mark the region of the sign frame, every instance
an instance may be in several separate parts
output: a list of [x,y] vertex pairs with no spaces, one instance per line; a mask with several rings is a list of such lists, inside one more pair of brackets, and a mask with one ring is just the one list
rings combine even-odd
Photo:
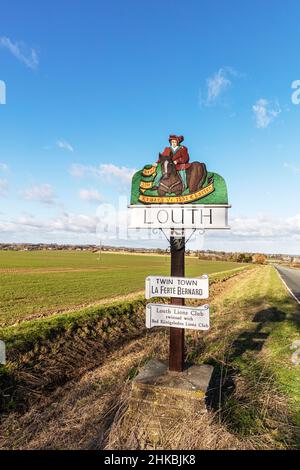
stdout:
[[161,204],[157,205],[128,205],[128,217],[129,215],[128,226],[129,229],[169,229],[178,230],[182,229],[191,230],[228,230],[231,228],[228,224],[228,210],[232,206],[227,204],[222,205],[178,204]]
[[[176,305],[150,303],[146,305],[146,327],[150,329],[154,327],[166,327],[182,329],[189,329],[199,331],[208,331],[210,328],[210,306],[207,304],[197,307],[191,307]],[[195,322],[197,322],[197,316],[198,320],[206,323],[205,328],[204,326],[200,327],[195,326]],[[164,321],[163,315],[167,315]],[[193,322],[194,319],[194,324],[187,322]],[[201,320],[198,319],[202,316]],[[168,314],[170,317],[168,320]]]
[[[168,276],[148,276],[145,281],[145,297],[147,300],[155,297],[166,298],[200,299],[200,300],[209,298],[209,276],[206,274],[196,278]],[[201,290],[201,293],[192,293],[187,291],[182,289]],[[157,289],[161,288],[160,292],[153,292],[153,288]]]

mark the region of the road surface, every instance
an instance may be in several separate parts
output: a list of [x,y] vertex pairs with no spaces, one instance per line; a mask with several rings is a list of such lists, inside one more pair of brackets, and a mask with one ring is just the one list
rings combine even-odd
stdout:
[[285,283],[295,297],[298,301],[300,304],[300,270],[298,269],[289,268],[278,265],[275,265],[276,268]]

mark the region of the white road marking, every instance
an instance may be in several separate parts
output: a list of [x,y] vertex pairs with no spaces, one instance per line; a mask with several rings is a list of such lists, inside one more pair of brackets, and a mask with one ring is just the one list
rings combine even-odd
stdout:
[[292,297],[296,300],[299,305],[300,305],[300,300],[299,300],[288,286],[286,282],[284,280],[282,276],[277,268],[275,268],[279,277]]

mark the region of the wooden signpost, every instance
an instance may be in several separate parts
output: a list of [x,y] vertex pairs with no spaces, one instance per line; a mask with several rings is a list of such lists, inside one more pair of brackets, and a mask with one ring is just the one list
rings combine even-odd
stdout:
[[187,148],[180,143],[185,139],[181,136],[171,135],[169,139],[170,144],[159,157],[157,163],[153,165],[147,165],[133,176],[131,195],[131,203],[129,207],[129,229],[151,229],[170,230],[171,278],[156,276],[151,276],[146,279],[146,298],[157,297],[171,297],[171,305],[161,304],[148,304],[146,310],[146,326],[150,328],[157,326],[170,326],[169,371],[180,372],[184,371],[184,329],[209,330],[209,306],[205,305],[197,308],[185,307],[185,298],[203,299],[208,297],[208,275],[198,279],[185,279],[185,247],[186,243],[185,230],[228,230],[228,209],[229,209],[226,183],[222,177],[216,173],[207,171],[205,163],[189,162],[189,156]]
[[[183,371],[184,365],[184,337],[185,333],[184,329],[170,328],[169,362],[169,370],[179,372]],[[185,237],[179,238],[171,237],[170,241],[171,251],[171,276],[178,277],[185,277]],[[171,305],[181,306],[185,306],[185,299],[173,297],[171,300]]]

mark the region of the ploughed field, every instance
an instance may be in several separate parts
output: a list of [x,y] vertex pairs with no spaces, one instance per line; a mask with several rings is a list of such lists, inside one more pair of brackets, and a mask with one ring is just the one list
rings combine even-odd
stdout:
[[[166,255],[141,255],[114,253],[96,253],[76,251],[52,251],[10,252],[0,251],[0,327],[9,326],[21,321],[28,320],[39,315],[45,315],[83,307],[99,302],[118,298],[143,290],[145,279],[148,275],[168,275],[170,270],[170,257]],[[187,256],[186,263],[186,276],[199,276],[205,274],[220,273],[244,266],[239,263],[218,261],[205,261]]]

